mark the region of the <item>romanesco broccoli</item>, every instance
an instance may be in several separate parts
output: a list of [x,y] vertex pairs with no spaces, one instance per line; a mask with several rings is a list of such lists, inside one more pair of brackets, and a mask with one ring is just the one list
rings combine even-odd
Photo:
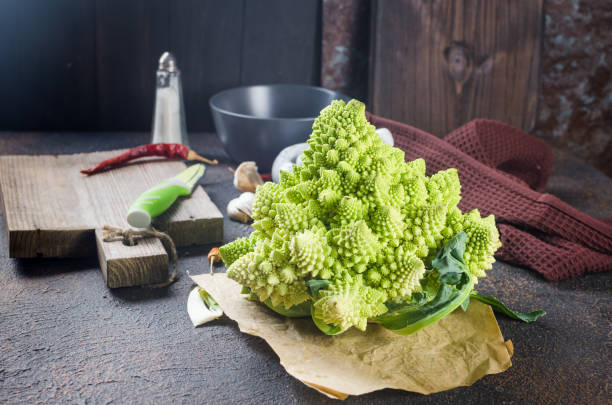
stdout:
[[[444,170],[427,177],[423,158],[404,163],[404,152],[383,143],[365,116],[365,105],[352,99],[348,104],[336,100],[324,109],[313,125],[308,148],[302,155],[303,166],[295,166],[291,172],[281,172],[280,184],[266,183],[257,189],[253,211],[254,231],[249,238],[241,238],[221,248],[220,253],[228,268],[227,275],[244,286],[261,301],[287,309],[311,301],[314,320],[345,330],[352,326],[365,330],[368,319],[382,315],[399,302],[411,303],[415,296],[434,298],[432,288],[441,289],[436,300],[442,300],[442,284],[446,293],[455,287],[436,281],[437,270],[432,266],[432,260],[444,245],[460,232],[466,232],[464,262],[466,278],[457,273],[457,288],[468,289],[494,262],[493,255],[501,244],[493,216],[482,218],[477,210],[464,215],[457,207],[461,197],[459,177],[455,169]],[[309,294],[307,283],[312,280],[326,280],[326,287]]]

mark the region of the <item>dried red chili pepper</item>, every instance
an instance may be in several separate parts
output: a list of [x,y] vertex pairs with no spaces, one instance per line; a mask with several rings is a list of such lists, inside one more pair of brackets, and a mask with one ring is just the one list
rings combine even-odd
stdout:
[[112,168],[141,157],[158,156],[165,157],[170,159],[174,158],[178,158],[186,160],[198,160],[213,165],[218,164],[217,160],[210,160],[199,155],[184,145],[178,144],[157,143],[155,144],[148,144],[142,145],[132,148],[121,154],[103,161],[94,167],[86,170],[81,170],[81,173],[89,175],[108,169]]

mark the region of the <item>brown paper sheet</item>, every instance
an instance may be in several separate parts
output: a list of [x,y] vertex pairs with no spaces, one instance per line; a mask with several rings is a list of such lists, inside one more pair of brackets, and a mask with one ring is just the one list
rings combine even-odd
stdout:
[[463,386],[470,385],[485,375],[502,372],[511,366],[509,347],[505,343],[490,306],[473,300],[466,312],[459,309],[441,320],[412,335],[400,336],[375,324],[369,324],[365,333],[353,328],[338,336],[326,336],[315,327],[311,319],[290,319],[279,316],[264,306],[248,300],[240,293],[241,287],[221,273],[212,276],[208,274],[193,276],[194,282],[210,293],[219,304],[227,316],[237,322],[241,331],[263,338],[278,355],[287,372],[307,385],[333,398],[344,399],[349,395],[359,395],[386,388],[392,388],[428,394]]

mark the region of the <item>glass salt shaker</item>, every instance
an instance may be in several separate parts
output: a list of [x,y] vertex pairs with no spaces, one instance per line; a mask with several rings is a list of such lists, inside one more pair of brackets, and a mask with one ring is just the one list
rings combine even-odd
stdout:
[[172,54],[168,52],[164,52],[159,59],[159,65],[156,74],[156,94],[153,121],[152,139],[151,143],[180,143],[189,147],[182,94],[182,89],[180,72],[177,66],[176,60]]

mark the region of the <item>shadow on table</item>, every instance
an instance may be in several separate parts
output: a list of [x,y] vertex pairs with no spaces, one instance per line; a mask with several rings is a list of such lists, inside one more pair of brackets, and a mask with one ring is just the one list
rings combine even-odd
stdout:
[[183,293],[177,293],[172,291],[173,285],[161,288],[135,287],[127,287],[108,289],[108,294],[122,301],[133,302],[143,302],[171,297],[176,295],[180,295]]
[[[110,295],[122,301],[131,302],[142,302],[175,297],[182,299],[186,299],[190,291],[195,285],[189,277],[188,271],[192,274],[208,273],[209,267],[206,256],[208,252],[213,245],[206,245],[204,246],[192,246],[178,249],[179,263],[179,267],[178,271],[179,279],[169,286],[158,288],[143,286],[127,287],[108,289]],[[223,266],[215,265],[215,272],[223,271]],[[171,261],[169,272],[173,270]]]
[[217,243],[218,244],[197,245],[182,247],[177,248],[177,252],[180,261],[183,258],[188,258],[201,257],[202,261],[204,265],[208,262],[206,258],[208,253],[212,248],[221,245]]
[[15,259],[15,270],[21,275],[25,277],[47,277],[61,274],[87,270],[98,267],[98,261],[96,257],[87,257],[85,258],[42,258],[20,259]]

